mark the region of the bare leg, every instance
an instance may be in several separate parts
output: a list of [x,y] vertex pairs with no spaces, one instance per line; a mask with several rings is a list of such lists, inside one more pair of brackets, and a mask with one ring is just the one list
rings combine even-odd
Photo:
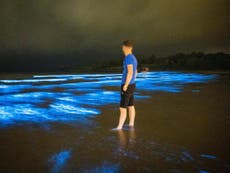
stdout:
[[134,106],[130,106],[128,107],[129,115],[129,126],[133,126],[132,127],[134,126],[135,116],[135,107]]
[[120,107],[120,114],[119,123],[117,127],[117,129],[122,129],[124,123],[126,119],[127,113],[127,109],[125,108]]

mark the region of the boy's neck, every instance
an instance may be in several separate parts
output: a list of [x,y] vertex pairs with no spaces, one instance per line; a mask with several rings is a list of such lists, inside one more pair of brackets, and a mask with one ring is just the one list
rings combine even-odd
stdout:
[[133,51],[128,51],[130,52],[126,52],[125,55],[126,56],[133,53],[131,52]]

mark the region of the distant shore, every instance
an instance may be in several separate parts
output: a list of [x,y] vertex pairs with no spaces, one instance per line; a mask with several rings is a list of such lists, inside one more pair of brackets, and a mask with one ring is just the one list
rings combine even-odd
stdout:
[[[230,54],[222,53],[223,52],[211,53],[206,54],[201,52],[194,52],[187,54],[181,53],[177,53],[177,54],[165,57],[157,57],[153,55],[148,58],[138,59],[138,70],[139,72],[143,70],[143,69],[147,67],[150,71],[223,71],[225,72],[230,70]],[[105,73],[112,72],[121,72],[122,70],[122,64],[121,60],[111,60],[113,61],[104,62],[89,66],[85,66],[77,67],[73,66],[68,68],[64,68],[62,69],[63,71],[74,72],[101,72]]]
[[[138,58],[138,72],[144,71],[142,70],[147,67],[151,71],[181,71],[186,72],[186,71],[190,72],[194,71],[195,72],[200,72],[230,73],[230,54],[220,52],[214,53],[193,52],[187,54],[183,53],[179,53],[172,55],[164,57],[157,57],[153,55],[147,58]],[[117,60],[112,60],[104,62],[99,62],[94,64],[86,65],[67,65],[58,67],[54,70],[49,69],[38,71],[40,70],[28,70],[24,69],[15,71],[8,71],[0,72],[1,76],[12,74],[18,74],[16,75],[23,74],[66,74],[75,73],[79,74],[86,73],[90,74],[99,73],[122,73],[122,59]]]

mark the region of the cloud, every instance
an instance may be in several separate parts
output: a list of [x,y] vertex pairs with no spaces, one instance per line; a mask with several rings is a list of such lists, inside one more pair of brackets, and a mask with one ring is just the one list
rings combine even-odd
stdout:
[[199,50],[228,50],[230,43],[229,39],[230,23],[229,4],[227,0],[192,0],[188,1],[180,0],[167,0],[163,1],[159,0],[146,0],[142,1],[134,0],[119,0],[115,1],[105,0],[96,1],[88,0],[69,0],[63,1],[59,0],[55,1],[47,0],[26,0],[20,1],[14,0],[10,1],[4,0],[0,4],[1,22],[0,34],[1,32],[0,49],[1,52],[14,50],[20,52],[28,52],[26,51],[49,53],[77,53],[83,55],[92,54],[96,53],[101,56],[105,55],[111,57],[119,55],[119,45],[122,40],[128,38],[134,39],[137,43],[137,52],[144,52],[148,55],[152,53],[163,54],[173,53],[178,51]]

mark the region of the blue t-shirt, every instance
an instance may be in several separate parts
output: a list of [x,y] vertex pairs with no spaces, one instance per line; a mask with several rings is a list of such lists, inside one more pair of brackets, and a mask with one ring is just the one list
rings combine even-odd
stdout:
[[132,78],[129,84],[131,84],[135,83],[136,74],[137,66],[138,65],[136,57],[132,54],[129,54],[124,58],[123,63],[123,68],[122,79],[121,83],[124,84],[126,82],[127,72],[128,72],[127,65],[132,64],[133,66],[133,73]]

